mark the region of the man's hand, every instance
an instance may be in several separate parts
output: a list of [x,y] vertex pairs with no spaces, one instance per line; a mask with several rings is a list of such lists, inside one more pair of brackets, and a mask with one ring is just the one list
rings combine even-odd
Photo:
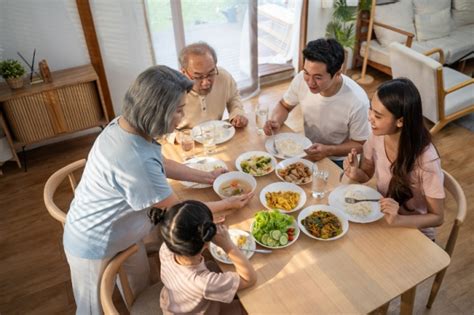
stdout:
[[303,151],[307,154],[307,158],[312,161],[318,161],[330,155],[330,146],[322,144],[317,143],[313,143],[311,146]]
[[274,132],[279,130],[281,128],[281,124],[278,122],[274,120],[267,120],[265,124],[263,129],[265,134],[268,136],[271,136],[272,134],[272,129]]
[[241,115],[237,115],[229,122],[235,127],[241,128],[247,126],[248,122],[248,120],[245,116]]

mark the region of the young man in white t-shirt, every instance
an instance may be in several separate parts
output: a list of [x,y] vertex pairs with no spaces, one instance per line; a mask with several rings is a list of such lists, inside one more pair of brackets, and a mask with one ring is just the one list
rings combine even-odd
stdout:
[[344,49],[335,39],[319,39],[309,42],[303,51],[304,61],[303,70],[295,76],[285,94],[273,111],[270,119],[266,123],[264,129],[266,135],[272,135],[271,129],[278,130],[286,120],[290,111],[297,105],[301,104],[304,120],[305,135],[314,143],[305,150],[308,159],[316,161],[329,157],[341,167],[343,158],[354,148],[361,152],[363,143],[367,140],[369,133],[368,116],[369,100],[365,92],[358,84],[348,77],[342,74],[341,68],[344,60]]

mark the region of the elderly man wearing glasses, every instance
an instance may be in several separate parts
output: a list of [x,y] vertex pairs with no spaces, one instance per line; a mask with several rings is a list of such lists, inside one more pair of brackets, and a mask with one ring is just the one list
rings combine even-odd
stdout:
[[186,103],[184,110],[185,116],[181,122],[177,129],[190,128],[204,121],[211,120],[221,120],[226,107],[228,111],[230,123],[236,127],[245,127],[248,121],[244,114],[243,106],[240,97],[235,80],[232,78],[231,74],[224,69],[217,66],[217,58],[215,50],[205,42],[198,42],[187,46],[180,52],[179,59],[182,73],[195,82],[191,92],[187,94]]

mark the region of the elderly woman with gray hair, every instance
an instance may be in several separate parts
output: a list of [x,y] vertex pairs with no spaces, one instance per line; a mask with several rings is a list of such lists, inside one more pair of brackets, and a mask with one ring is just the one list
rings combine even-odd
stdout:
[[[86,166],[67,215],[63,239],[67,259],[70,266],[73,289],[77,307],[77,314],[100,314],[99,286],[103,270],[113,256],[135,243],[139,244],[140,250],[124,264],[133,292],[138,293],[148,285],[149,277],[149,267],[142,239],[148,235],[153,226],[146,212],[153,207],[165,208],[177,203],[178,199],[169,186],[166,178],[212,183],[221,171],[207,172],[191,169],[179,163],[164,158],[161,154],[161,146],[154,139],[174,130],[184,115],[183,109],[187,93],[191,90],[193,83],[180,73],[165,66],[154,66],[141,73],[128,90],[125,96],[121,115],[112,121],[97,138],[89,154]],[[206,204],[215,212],[243,207],[253,195],[251,194]]]

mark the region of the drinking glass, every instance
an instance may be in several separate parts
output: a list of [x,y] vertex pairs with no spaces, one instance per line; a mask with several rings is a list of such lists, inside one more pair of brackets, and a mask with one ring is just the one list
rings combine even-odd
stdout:
[[184,129],[186,130],[181,130],[179,134],[179,138],[181,146],[183,153],[184,160],[192,158],[194,154],[194,149],[195,145],[194,140],[192,134],[192,130],[190,129]]
[[214,152],[215,152],[216,146],[215,140],[216,136],[216,129],[214,124],[212,123],[208,123],[210,124],[205,124],[200,127],[201,129],[201,133],[203,141],[204,151],[205,154],[208,155]]
[[263,130],[265,124],[268,119],[268,107],[264,105],[260,104],[257,106],[256,113],[256,121],[257,133],[260,135],[264,133]]
[[329,174],[328,171],[321,169],[318,168],[316,163],[314,163],[312,171],[312,194],[313,198],[321,199],[325,197],[327,184]]

